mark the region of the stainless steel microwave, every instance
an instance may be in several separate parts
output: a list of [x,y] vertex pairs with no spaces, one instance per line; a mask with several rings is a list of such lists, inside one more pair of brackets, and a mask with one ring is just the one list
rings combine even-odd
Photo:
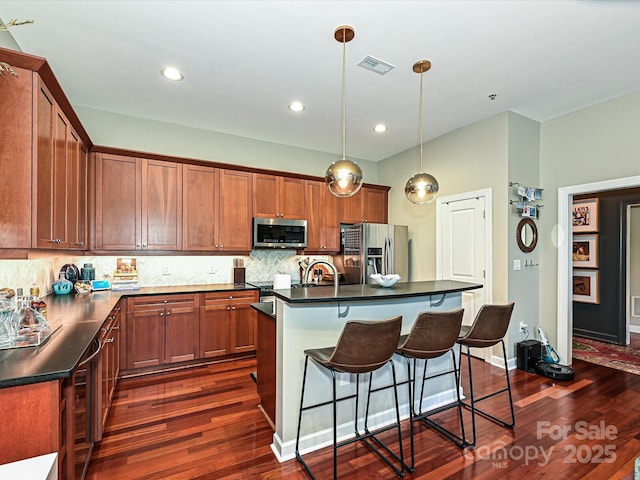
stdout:
[[299,249],[307,247],[307,220],[293,220],[277,218],[259,218],[255,217],[253,220],[253,248],[271,248],[294,249]]

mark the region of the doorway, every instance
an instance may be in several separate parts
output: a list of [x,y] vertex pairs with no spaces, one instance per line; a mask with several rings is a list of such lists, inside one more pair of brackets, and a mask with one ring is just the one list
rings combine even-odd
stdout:
[[572,275],[572,245],[571,206],[573,202],[573,196],[576,195],[628,188],[640,187],[640,176],[630,177],[558,188],[558,230],[557,234],[558,256],[557,272],[558,276],[557,311],[557,345],[560,358],[572,359],[573,314],[572,307],[572,293],[570,288]]

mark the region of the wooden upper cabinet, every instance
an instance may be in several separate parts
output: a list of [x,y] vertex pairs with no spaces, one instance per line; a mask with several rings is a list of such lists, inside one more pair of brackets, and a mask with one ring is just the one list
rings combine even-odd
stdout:
[[33,214],[33,238],[32,243],[35,248],[68,248],[67,231],[67,211],[66,206],[68,141],[71,127],[50,93],[42,82],[38,82],[38,89],[36,103],[37,120],[36,127],[37,143],[36,141],[34,184],[33,191],[35,208]]
[[304,187],[304,180],[295,178],[285,177],[263,174],[254,174],[253,179],[253,188],[254,192],[253,205],[253,217],[297,219],[306,219],[304,200],[305,198]]
[[362,192],[363,196],[363,221],[370,223],[388,223],[388,191],[384,190],[364,187]]
[[338,212],[338,198],[331,194],[324,182],[316,181],[305,181],[305,196],[308,244],[305,253],[326,253],[339,251],[340,247],[340,234]]
[[342,198],[339,199],[339,207],[340,223],[350,224],[365,223],[387,223],[388,219],[388,190],[368,187],[362,187],[358,193],[352,197]]
[[32,214],[33,232],[32,244],[36,248],[55,248],[86,249],[87,222],[86,217],[87,193],[87,149],[43,83],[38,81],[37,93],[34,103],[37,120],[34,135],[36,139],[34,162],[33,203],[35,207]]
[[219,187],[220,191],[219,200],[219,224],[218,249],[222,251],[239,252],[249,252],[252,248],[252,224],[253,174],[249,172],[221,169]]
[[96,158],[95,193],[95,248],[99,250],[179,250],[182,246],[182,164],[170,162],[142,159],[120,155],[98,154]]
[[67,174],[67,238],[69,248],[87,249],[87,177],[88,153],[86,148],[75,131],[70,130],[68,141]]
[[212,251],[218,249],[219,211],[219,169],[210,167],[193,165],[183,165],[183,250],[193,250]]
[[141,249],[141,239],[139,231],[141,220],[141,166],[137,159],[132,157],[103,154],[97,154],[95,161],[95,248],[99,250],[132,250]]
[[199,251],[222,251],[249,252],[251,248],[252,196],[252,173],[192,165],[184,165],[183,196],[184,196],[183,213],[184,250]]
[[18,77],[7,74],[0,76],[0,116],[2,120],[0,148],[0,169],[4,174],[4,184],[0,191],[0,249],[22,249],[31,247],[32,192],[31,187],[32,168],[33,98],[33,79],[35,75],[30,71],[14,67]]
[[142,167],[142,192],[141,233],[142,249],[153,250],[180,250],[182,246],[182,164],[171,162],[141,159]]

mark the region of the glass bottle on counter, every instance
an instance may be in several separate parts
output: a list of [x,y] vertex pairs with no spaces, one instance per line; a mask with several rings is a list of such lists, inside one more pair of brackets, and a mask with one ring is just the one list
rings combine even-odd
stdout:
[[40,313],[45,319],[47,315],[47,305],[45,301],[40,298],[39,293],[39,287],[36,285],[34,283],[30,289],[30,294],[31,298],[30,307]]

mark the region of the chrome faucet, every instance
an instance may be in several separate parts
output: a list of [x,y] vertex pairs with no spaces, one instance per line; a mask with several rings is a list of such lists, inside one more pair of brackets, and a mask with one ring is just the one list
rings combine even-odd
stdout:
[[335,265],[331,262],[327,260],[314,260],[308,265],[304,275],[304,283],[309,283],[310,279],[309,277],[313,270],[313,266],[320,264],[324,264],[331,268],[333,272],[334,282],[334,286],[337,290],[339,283],[339,274],[337,269]]

